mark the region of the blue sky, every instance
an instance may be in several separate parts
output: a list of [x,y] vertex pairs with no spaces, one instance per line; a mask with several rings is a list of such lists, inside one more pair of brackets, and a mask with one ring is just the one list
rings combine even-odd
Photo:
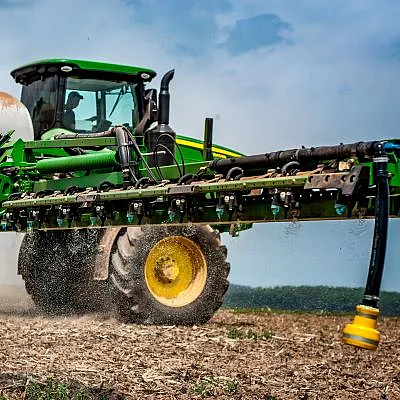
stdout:
[[[400,2],[393,0],[314,1],[308,0],[128,0],[67,1],[51,0],[0,0],[0,36],[2,40],[2,62],[0,66],[0,88],[18,96],[19,90],[8,74],[12,68],[36,59],[51,57],[63,57],[92,59],[152,67],[160,74],[174,67],[176,72],[172,86],[171,123],[177,132],[201,138],[204,116],[215,117],[215,140],[219,143],[251,154],[304,145],[311,146],[399,136],[400,62]],[[273,274],[273,284],[314,282],[357,285],[364,280],[365,255],[369,252],[370,235],[356,235],[348,230],[346,224],[306,224],[290,240],[284,236],[284,226],[261,226],[242,235],[232,246],[233,279],[237,283],[245,278],[252,284],[268,284],[269,265],[264,283],[261,263],[269,243],[268,256],[277,267]],[[336,249],[325,263],[326,252],[322,246],[316,246],[314,253],[307,255],[302,246],[313,236],[320,238],[323,232],[329,236],[329,249]],[[398,253],[389,253],[387,269],[391,271],[400,260]],[[281,266],[291,264],[290,254],[296,254],[298,269],[290,271]],[[339,249],[343,239],[345,243],[356,243],[342,254]],[[329,273],[320,271],[320,264],[330,264]],[[255,265],[251,273],[245,260],[251,258]],[[384,284],[393,290],[396,278]],[[262,249],[253,249],[253,243],[263,243]],[[361,256],[359,264],[354,261],[355,253]],[[342,273],[352,269],[358,270],[351,275]],[[336,275],[331,272],[334,268],[339,269]]]
[[97,1],[1,0],[0,5],[0,32],[2,39],[3,62],[0,68],[2,88],[17,94],[18,90],[9,76],[9,70],[17,65],[44,57],[78,57],[153,67],[161,74],[172,67],[177,68],[173,88],[171,121],[177,131],[200,138],[204,116],[216,116],[216,140],[249,153],[303,145],[311,145],[396,136],[400,117],[395,99],[399,99],[400,27],[397,17],[400,13],[400,2],[384,0],[325,1],[221,0],[101,0]]

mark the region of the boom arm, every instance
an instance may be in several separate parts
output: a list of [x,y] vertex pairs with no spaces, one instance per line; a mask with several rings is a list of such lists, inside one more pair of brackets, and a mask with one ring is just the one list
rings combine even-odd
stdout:
[[[379,342],[379,333],[376,329],[377,308],[385,254],[388,216],[399,217],[399,176],[389,171],[398,171],[397,155],[400,146],[397,141],[381,141],[277,152],[256,156],[189,163],[184,165],[148,166],[146,158],[134,136],[122,127],[116,127],[104,137],[96,138],[68,139],[25,143],[20,140],[12,144],[6,141],[0,148],[1,194],[2,201],[1,224],[3,231],[30,231],[34,229],[62,229],[88,227],[105,227],[150,224],[182,224],[196,223],[218,225],[220,230],[228,230],[233,234],[249,227],[249,223],[299,219],[327,219],[368,217],[375,215],[375,231],[365,295],[353,323],[346,326],[343,339],[347,343],[366,348],[376,348]],[[67,150],[79,146],[85,154],[44,159],[43,154],[50,152],[51,148],[62,147]],[[94,146],[108,147],[102,150],[88,150]],[[389,207],[389,195],[392,200]]]

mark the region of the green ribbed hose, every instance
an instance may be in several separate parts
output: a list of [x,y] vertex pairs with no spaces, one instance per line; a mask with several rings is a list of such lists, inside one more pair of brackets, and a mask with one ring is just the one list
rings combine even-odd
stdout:
[[81,155],[61,157],[41,160],[36,163],[36,168],[38,172],[42,173],[61,172],[78,171],[82,170],[99,169],[119,165],[116,159],[116,153],[111,151],[107,152],[100,152]]

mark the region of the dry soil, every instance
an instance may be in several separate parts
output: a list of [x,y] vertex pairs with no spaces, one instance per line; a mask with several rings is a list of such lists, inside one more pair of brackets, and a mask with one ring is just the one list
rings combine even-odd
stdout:
[[350,316],[329,316],[305,314],[248,313],[240,314],[224,310],[217,313],[210,323],[196,327],[143,326],[123,325],[108,315],[93,315],[58,318],[50,318],[40,315],[22,289],[1,288],[0,325],[0,393],[13,399],[22,399],[27,382],[33,378],[43,382],[48,376],[63,382],[77,383],[90,388],[110,389],[109,398],[144,399],[232,398],[243,399],[400,399],[400,345],[399,341],[400,319],[386,317],[379,322],[382,338],[380,348],[374,352],[360,350],[340,344],[342,326],[351,320]]

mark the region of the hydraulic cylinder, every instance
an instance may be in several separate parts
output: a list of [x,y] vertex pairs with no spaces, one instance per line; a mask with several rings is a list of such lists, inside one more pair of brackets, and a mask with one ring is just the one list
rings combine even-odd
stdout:
[[119,165],[116,159],[116,153],[112,151],[99,152],[81,155],[61,157],[39,160],[36,164],[36,170],[41,173],[65,172],[87,170],[106,168]]

